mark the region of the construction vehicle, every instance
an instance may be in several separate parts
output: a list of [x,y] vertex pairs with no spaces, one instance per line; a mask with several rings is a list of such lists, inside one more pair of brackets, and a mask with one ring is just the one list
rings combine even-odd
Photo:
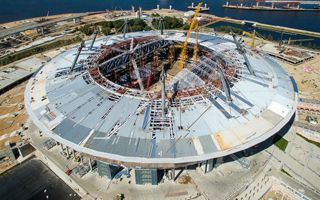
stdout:
[[123,200],[125,198],[124,195],[125,194],[119,193],[112,199],[117,200]]
[[68,168],[65,170],[65,175],[66,173],[69,177],[71,175],[72,171],[73,170]]
[[194,15],[191,22],[190,27],[186,35],[186,38],[182,46],[182,50],[180,55],[180,59],[178,67],[179,67],[179,71],[183,69],[186,57],[187,51],[188,40],[189,40],[191,33],[197,26],[198,21],[197,17],[200,11],[200,8],[202,4],[202,2],[200,2],[197,6],[195,10]]

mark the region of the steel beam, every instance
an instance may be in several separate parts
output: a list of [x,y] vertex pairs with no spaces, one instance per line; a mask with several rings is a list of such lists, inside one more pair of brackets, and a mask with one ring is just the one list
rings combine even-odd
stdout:
[[242,56],[243,54],[243,56],[245,60],[245,64],[247,68],[251,75],[255,75],[255,74],[249,61],[246,55],[245,51],[242,46],[241,46],[239,42],[236,38],[236,35],[233,33],[232,35],[235,45],[236,43],[237,49]]
[[171,41],[163,40],[155,40],[148,43],[141,45],[133,52],[125,52],[108,60],[104,62],[99,65],[100,69],[106,73],[107,73],[113,70],[122,66],[123,65],[129,64],[131,61],[130,55],[131,57],[132,55],[132,59],[136,60],[148,55],[149,54],[154,52],[157,50],[169,45]]
[[97,29],[94,34],[94,36],[89,49],[92,50],[94,43],[98,34],[98,33]]
[[144,91],[144,87],[141,79],[139,70],[135,60],[133,58],[131,61],[133,66],[136,77],[137,77],[140,89],[140,90]]
[[215,67],[216,70],[219,74],[221,82],[222,82],[223,90],[227,98],[228,103],[229,102],[233,101],[232,100],[230,92],[230,87],[223,71],[221,67],[220,65],[219,67],[219,64],[203,56],[201,59],[198,60],[203,60],[208,66],[212,67],[212,65],[217,67]]
[[75,66],[77,62],[83,47],[85,46],[84,43],[84,41],[82,41],[78,49],[77,55],[76,56],[71,67],[70,72],[72,72],[73,71]]

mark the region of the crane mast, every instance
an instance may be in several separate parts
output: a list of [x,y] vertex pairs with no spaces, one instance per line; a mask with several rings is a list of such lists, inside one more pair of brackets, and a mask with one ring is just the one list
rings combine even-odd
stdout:
[[188,41],[190,37],[192,31],[196,26],[196,25],[198,22],[197,17],[200,11],[200,10],[202,3],[201,1],[197,6],[195,10],[194,17],[193,15],[192,21],[190,25],[190,27],[187,33],[186,38],[183,44],[182,49],[180,56],[180,59],[178,67],[179,67],[179,70],[182,70],[184,66],[184,64],[186,57]]
[[199,45],[198,41],[199,35],[199,26],[197,22],[195,29],[195,42],[193,50],[194,50],[193,53],[192,61],[193,60],[195,62],[199,61],[198,60]]

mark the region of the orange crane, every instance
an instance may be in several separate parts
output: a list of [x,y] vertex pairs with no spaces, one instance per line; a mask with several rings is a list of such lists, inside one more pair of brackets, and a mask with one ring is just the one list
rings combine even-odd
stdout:
[[182,49],[180,56],[180,61],[178,66],[179,68],[179,70],[181,70],[183,69],[186,57],[188,41],[190,37],[191,33],[197,25],[198,23],[197,17],[200,11],[200,10],[202,3],[201,1],[197,6],[195,10],[194,15],[191,22],[190,27],[186,35],[186,38],[183,44]]

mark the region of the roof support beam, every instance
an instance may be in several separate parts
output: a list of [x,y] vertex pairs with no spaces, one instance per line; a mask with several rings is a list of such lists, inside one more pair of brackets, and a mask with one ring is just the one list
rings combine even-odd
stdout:
[[238,52],[242,55],[243,55],[245,61],[244,65],[245,64],[247,68],[250,73],[250,74],[255,76],[255,74],[249,61],[246,55],[245,51],[239,42],[236,38],[236,36],[233,32],[232,35],[234,42],[236,45]]
[[98,34],[98,30],[97,29],[94,33],[93,40],[92,41],[89,49],[92,50],[94,43]]
[[230,87],[224,73],[222,69],[218,63],[216,63],[210,59],[207,58],[203,56],[198,60],[202,62],[200,63],[205,63],[205,64],[215,68],[219,73],[220,79],[222,83],[224,93],[225,93],[228,102],[231,102],[232,100],[230,92]]
[[84,42],[85,41],[82,41],[78,49],[77,55],[76,56],[71,67],[70,73],[71,72],[73,71],[75,66],[77,62],[81,52],[84,47],[85,47]]

